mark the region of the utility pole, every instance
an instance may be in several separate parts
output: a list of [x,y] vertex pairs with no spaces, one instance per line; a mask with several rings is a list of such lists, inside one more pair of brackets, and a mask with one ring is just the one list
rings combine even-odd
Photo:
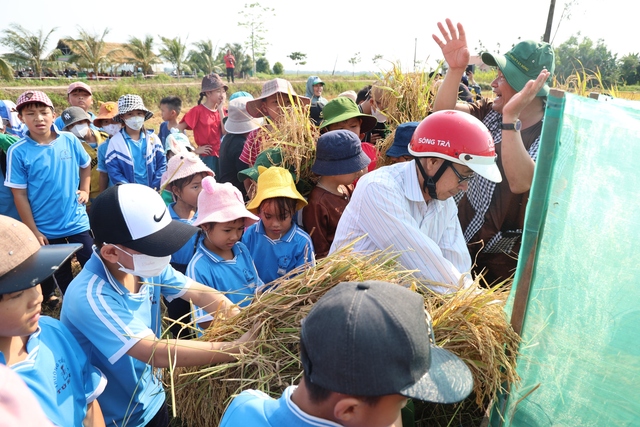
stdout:
[[550,38],[551,32],[554,13],[555,7],[555,0],[550,0],[550,5],[546,27],[545,33],[544,34],[543,41],[548,43],[550,42]]

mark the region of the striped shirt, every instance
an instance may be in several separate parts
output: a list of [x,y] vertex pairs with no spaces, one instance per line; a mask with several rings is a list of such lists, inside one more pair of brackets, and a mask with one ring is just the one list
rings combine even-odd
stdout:
[[[471,267],[471,259],[464,240],[457,214],[457,208],[453,199],[425,201],[418,181],[415,160],[381,168],[365,175],[359,181],[351,200],[340,219],[330,253],[335,251],[361,236],[367,235],[355,243],[354,250],[358,252],[370,252],[389,248],[400,253],[398,260],[406,269],[415,270],[418,278],[450,285],[458,286],[462,278],[466,284],[471,281],[467,273]],[[452,288],[432,285],[432,289],[437,292],[446,293],[453,291],[456,287]]]

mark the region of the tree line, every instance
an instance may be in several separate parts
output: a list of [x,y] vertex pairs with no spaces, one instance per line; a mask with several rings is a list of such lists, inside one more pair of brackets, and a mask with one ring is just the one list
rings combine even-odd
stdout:
[[[80,27],[78,36],[61,39],[55,49],[49,49],[52,33],[56,30],[32,32],[17,24],[13,24],[1,32],[0,43],[11,51],[0,57],[0,71],[3,77],[11,79],[15,70],[28,67],[33,69],[34,77],[43,77],[49,69],[75,66],[80,69],[95,73],[96,75],[113,74],[113,70],[122,65],[128,64],[145,74],[153,74],[153,65],[167,62],[173,66],[179,78],[184,72],[195,74],[199,73],[208,74],[214,72],[220,73],[225,67],[223,57],[227,50],[231,50],[236,58],[236,72],[240,75],[254,71],[254,62],[251,55],[245,53],[247,49],[239,43],[228,43],[222,46],[214,45],[211,40],[200,40],[189,44],[179,37],[171,38],[160,36],[156,39],[149,34],[142,38],[132,37],[124,44],[106,43],[105,38],[109,32],[109,28],[100,33],[92,33]],[[265,57],[259,56],[255,64],[257,72],[284,72],[281,65],[272,71]],[[64,55],[64,48],[70,49],[70,55]]]
[[[249,37],[245,44],[229,43],[222,46],[213,45],[212,40],[201,40],[189,44],[179,37],[171,38],[158,36],[159,44],[156,52],[157,39],[148,34],[144,38],[132,37],[124,44],[118,45],[104,41],[110,30],[106,29],[101,33],[91,33],[81,28],[77,37],[62,39],[71,52],[63,64],[59,60],[63,55],[61,43],[54,49],[49,50],[51,34],[56,30],[32,32],[16,23],[1,31],[0,43],[9,49],[9,53],[0,56],[0,75],[7,79],[12,79],[15,69],[28,66],[33,69],[34,77],[42,77],[48,68],[74,64],[80,69],[91,71],[97,75],[108,73],[123,64],[129,64],[147,74],[153,73],[153,65],[165,62],[172,64],[179,78],[184,72],[194,74],[220,73],[225,69],[223,57],[227,50],[231,50],[236,58],[236,73],[241,76],[256,72],[282,74],[285,68],[279,61],[271,68],[266,56],[267,39],[260,20],[266,9],[257,4],[247,5],[247,11],[243,12],[245,20],[240,23],[249,29]],[[619,58],[608,48],[603,40],[593,41],[587,37],[571,36],[568,40],[555,47],[556,57],[555,77],[561,82],[565,82],[577,74],[598,77],[588,84],[609,86],[634,85],[640,84],[640,53],[629,53]],[[289,57],[299,66],[305,64],[306,54],[294,51]],[[358,53],[349,62],[355,67],[360,58]]]

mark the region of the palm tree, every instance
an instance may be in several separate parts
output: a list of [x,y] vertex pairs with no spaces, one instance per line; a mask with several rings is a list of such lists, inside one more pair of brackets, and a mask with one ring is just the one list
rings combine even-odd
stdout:
[[0,39],[0,43],[13,51],[5,55],[5,59],[10,61],[28,63],[32,65],[35,73],[38,77],[42,77],[42,72],[43,66],[47,61],[51,61],[57,56],[61,54],[59,48],[47,53],[47,46],[51,35],[57,28],[51,29],[46,35],[42,28],[36,33],[32,33],[18,24],[10,24],[10,28],[3,30],[4,36]]
[[180,38],[178,37],[171,39],[160,36],[163,44],[159,52],[161,57],[175,66],[179,80],[180,79],[184,65],[187,60],[186,55],[186,44],[183,44]]
[[214,56],[214,49],[211,39],[207,40],[203,40],[193,43],[193,45],[197,50],[190,50],[188,56],[188,64],[190,64],[192,68],[197,69],[203,72],[207,75],[212,73],[218,64]]
[[141,68],[145,74],[152,72],[152,65],[161,62],[157,55],[153,51],[153,46],[154,42],[152,36],[148,35],[142,40],[136,37],[131,37],[125,47],[130,51],[132,56],[124,59],[132,63],[137,67]]
[[80,65],[88,65],[98,77],[101,67],[103,69],[109,65],[111,57],[121,49],[116,49],[106,50],[106,43],[104,39],[109,32],[109,28],[105,29],[101,36],[97,34],[91,34],[80,27],[79,32],[80,38],[76,40],[72,39],[67,40],[73,53],[69,62],[74,62]]
[[0,77],[1,77],[7,80],[13,80],[14,76],[13,75],[14,71],[11,65],[4,58],[0,57]]

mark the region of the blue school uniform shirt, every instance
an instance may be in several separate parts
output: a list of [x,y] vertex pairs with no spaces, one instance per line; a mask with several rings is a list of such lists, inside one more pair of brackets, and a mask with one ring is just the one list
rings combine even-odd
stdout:
[[[187,243],[176,252],[171,255],[171,263],[180,264],[187,266],[194,255],[196,251],[198,232],[191,237]],[[172,219],[180,221],[189,225],[192,225],[197,219],[197,211],[192,219],[184,219],[179,217],[174,210],[175,202],[167,206]]]
[[[234,257],[232,260],[225,260],[205,247],[203,237],[199,241],[197,250],[187,268],[187,276],[198,282],[206,285],[224,293],[226,297],[239,306],[247,306],[251,301],[257,289],[261,287],[263,283],[258,274],[248,249],[243,243],[237,242],[232,249]],[[198,306],[194,315],[198,322],[207,322],[213,318]]]
[[35,396],[47,417],[57,426],[81,426],[87,411],[87,405],[101,395],[106,386],[107,380],[100,370],[90,364],[85,354],[67,328],[57,320],[44,316],[39,319],[39,327],[28,339],[26,346],[28,354],[26,359],[10,366],[24,381]]
[[148,174],[146,162],[137,159],[145,159],[147,152],[147,143],[146,132],[140,132],[140,139],[136,141],[132,139],[126,131],[125,132],[121,132],[128,147],[132,158],[137,160],[133,162],[135,183],[143,185],[148,185]]
[[283,426],[290,427],[341,427],[340,424],[304,413],[290,398],[297,386],[291,386],[286,388],[281,397],[277,400],[260,391],[254,390],[246,390],[233,399],[223,416],[220,427],[263,427]]
[[170,134],[170,130],[168,127],[168,121],[163,121],[165,122],[162,122],[159,129],[158,136],[159,137],[162,144],[165,149],[165,151],[167,151],[166,138]]
[[261,220],[248,228],[243,235],[242,240],[249,250],[254,260],[256,268],[261,279],[267,284],[296,268],[307,263],[315,266],[313,244],[309,235],[294,223],[288,232],[279,239],[273,240],[266,235],[263,222]]
[[69,286],[65,294],[61,315],[61,320],[77,340],[90,362],[104,373],[109,382],[99,400],[106,425],[142,426],[147,424],[159,410],[165,401],[164,389],[160,379],[161,373],[150,365],[126,354],[140,340],[150,335],[160,337],[162,328],[160,301],[163,295],[169,302],[183,295],[193,282],[169,266],[158,276],[144,279],[144,283],[136,294],[130,292],[109,273],[94,247],[92,256]]
[[[108,139],[98,146],[97,151],[97,155],[98,161],[96,169],[100,172],[108,174],[108,172],[105,161],[107,151],[108,147],[109,139]],[[108,187],[114,186],[109,176],[108,181]]]
[[49,239],[66,237],[89,230],[89,222],[85,205],[79,204],[77,192],[80,180],[80,168],[90,168],[91,160],[78,138],[68,132],[59,132],[58,137],[49,144],[40,144],[30,138],[29,134],[12,145],[7,152],[7,172],[5,178],[5,185],[11,188],[26,189],[29,202],[35,223],[39,231]]

